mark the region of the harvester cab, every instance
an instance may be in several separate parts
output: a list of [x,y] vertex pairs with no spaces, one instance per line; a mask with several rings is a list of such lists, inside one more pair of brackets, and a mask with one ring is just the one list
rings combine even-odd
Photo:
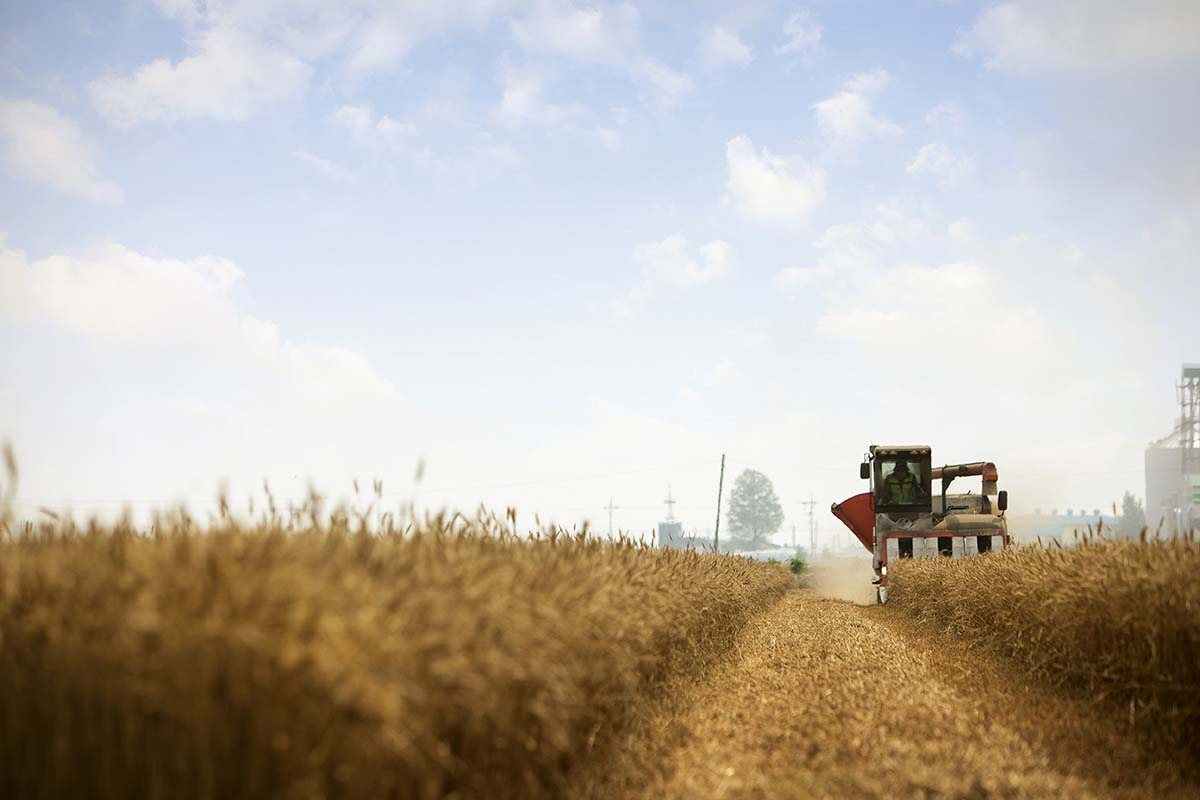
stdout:
[[[1010,547],[1006,523],[1007,491],[997,491],[997,467],[989,461],[933,467],[930,446],[872,446],[860,467],[860,478],[870,481],[870,491],[832,505],[832,513],[843,522],[873,556],[877,602],[886,603],[889,589],[888,565],[905,558],[969,557]],[[973,476],[983,479],[980,491],[950,494],[948,490],[955,479]]]

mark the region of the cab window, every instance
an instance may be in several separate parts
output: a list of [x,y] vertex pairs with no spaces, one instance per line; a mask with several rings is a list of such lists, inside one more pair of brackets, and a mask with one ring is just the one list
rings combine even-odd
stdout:
[[893,459],[880,459],[880,470],[876,496],[876,506],[894,507],[923,506],[929,503],[927,465],[918,459],[891,458]]

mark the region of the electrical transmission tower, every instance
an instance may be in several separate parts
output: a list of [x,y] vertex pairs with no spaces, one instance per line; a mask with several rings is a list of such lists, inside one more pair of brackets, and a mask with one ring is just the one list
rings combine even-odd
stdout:
[[811,493],[809,501],[800,503],[808,508],[809,528],[809,560],[815,559],[816,549],[816,529],[814,509],[815,507],[815,501]]
[[619,510],[619,507],[615,506],[611,496],[608,504],[605,508],[608,513],[608,538],[613,538],[613,510]]

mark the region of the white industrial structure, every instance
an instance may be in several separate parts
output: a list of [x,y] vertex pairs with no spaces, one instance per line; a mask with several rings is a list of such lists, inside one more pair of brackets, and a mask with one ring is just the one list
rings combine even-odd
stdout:
[[1146,498],[1146,520],[1150,530],[1170,534],[1188,531],[1200,525],[1200,364],[1184,364],[1177,389],[1180,406],[1180,414],[1173,431],[1167,436],[1151,444],[1145,452]]

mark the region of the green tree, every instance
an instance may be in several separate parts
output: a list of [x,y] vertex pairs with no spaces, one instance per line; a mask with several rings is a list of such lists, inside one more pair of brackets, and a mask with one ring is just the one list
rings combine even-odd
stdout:
[[749,540],[752,549],[761,549],[768,537],[778,531],[784,519],[783,512],[771,481],[762,473],[747,469],[742,472],[735,481],[731,491],[727,520],[731,535]]
[[1118,528],[1120,535],[1125,538],[1135,538],[1139,536],[1141,530],[1146,524],[1144,509],[1141,501],[1130,492],[1126,491],[1122,501],[1122,511]]

